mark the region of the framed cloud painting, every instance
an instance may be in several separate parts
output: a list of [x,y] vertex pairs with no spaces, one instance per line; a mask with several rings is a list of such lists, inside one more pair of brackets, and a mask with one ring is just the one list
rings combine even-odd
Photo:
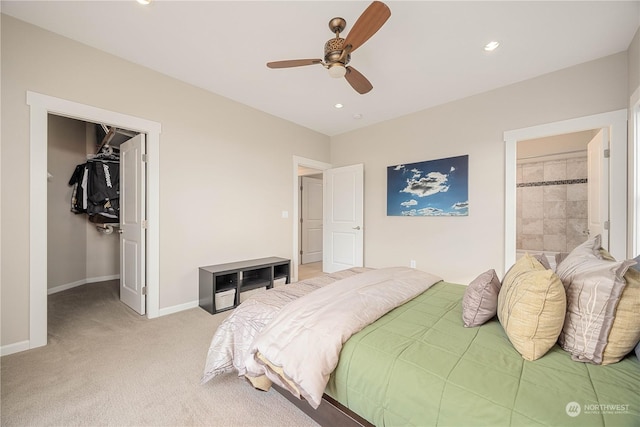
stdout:
[[468,216],[468,155],[392,166],[387,167],[387,216]]

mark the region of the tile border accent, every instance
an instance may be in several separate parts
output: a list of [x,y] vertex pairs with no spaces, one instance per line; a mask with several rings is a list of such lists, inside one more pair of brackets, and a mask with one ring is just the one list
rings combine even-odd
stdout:
[[516,184],[516,187],[529,187],[544,186],[557,185],[576,184],[580,184],[587,183],[586,177],[581,179],[560,180],[550,181],[543,181],[527,183],[520,183]]

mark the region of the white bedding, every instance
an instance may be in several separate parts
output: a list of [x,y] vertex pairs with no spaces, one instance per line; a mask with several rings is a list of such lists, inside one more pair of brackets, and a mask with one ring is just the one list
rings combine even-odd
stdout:
[[314,408],[318,407],[330,376],[336,366],[343,343],[352,335],[390,311],[420,294],[442,278],[418,270],[402,267],[394,267],[369,271],[335,282],[291,302],[284,306],[256,336],[251,345],[245,363],[246,377],[259,377],[266,375],[271,381],[285,388],[298,397],[303,396]]
[[240,377],[246,373],[245,362],[249,348],[255,337],[273,318],[284,305],[313,291],[336,281],[370,270],[371,269],[358,267],[305,280],[259,293],[251,297],[238,306],[221,324],[215,332],[210,345],[201,382],[205,383],[220,374],[236,370]]

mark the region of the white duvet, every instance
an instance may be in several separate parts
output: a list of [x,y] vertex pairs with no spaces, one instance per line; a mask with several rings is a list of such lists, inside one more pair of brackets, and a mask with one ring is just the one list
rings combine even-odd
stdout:
[[244,362],[247,377],[258,377],[265,375],[272,381],[299,397],[303,396],[314,408],[318,407],[330,376],[337,365],[343,343],[350,337],[391,310],[401,305],[423,292],[442,278],[418,270],[402,267],[394,267],[369,271],[332,283],[289,303],[276,313],[271,321],[262,328],[251,344]]
[[201,382],[205,383],[220,374],[236,370],[239,376],[246,374],[245,361],[248,355],[249,348],[256,336],[273,318],[284,305],[311,292],[336,281],[370,270],[369,268],[354,268],[316,277],[259,293],[251,297],[241,304],[223,321],[214,334],[207,355],[204,372]]

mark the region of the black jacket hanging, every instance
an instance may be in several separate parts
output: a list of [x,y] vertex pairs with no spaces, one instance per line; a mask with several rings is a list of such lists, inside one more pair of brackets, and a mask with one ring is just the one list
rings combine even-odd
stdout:
[[92,159],[81,165],[76,166],[68,185],[73,185],[71,205],[71,211],[75,213],[86,213],[91,216],[98,215],[113,219],[119,219],[119,162],[114,160],[98,159]]

